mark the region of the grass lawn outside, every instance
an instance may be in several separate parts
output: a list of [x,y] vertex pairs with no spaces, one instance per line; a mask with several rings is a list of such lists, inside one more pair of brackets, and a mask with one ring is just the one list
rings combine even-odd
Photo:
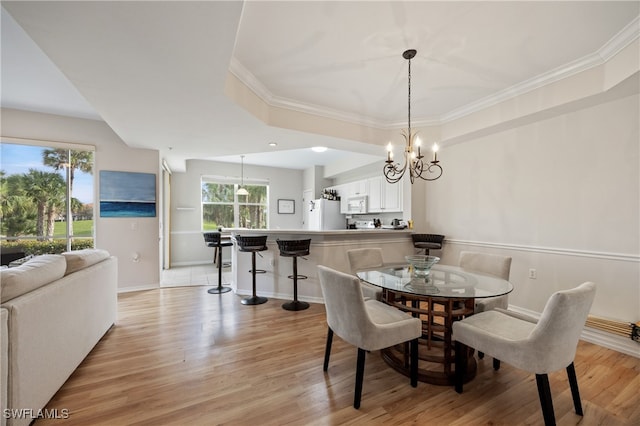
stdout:
[[[93,220],[82,220],[78,221],[73,221],[73,233],[74,237],[93,237]],[[54,238],[64,238],[66,235],[66,222],[62,221],[60,222],[55,222],[54,227]]]

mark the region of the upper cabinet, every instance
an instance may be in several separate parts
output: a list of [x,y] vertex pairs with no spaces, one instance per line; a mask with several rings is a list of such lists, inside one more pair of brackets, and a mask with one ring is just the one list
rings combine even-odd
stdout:
[[340,205],[341,213],[345,214],[349,214],[348,203],[349,198],[355,197],[364,196],[368,195],[368,180],[362,180],[334,186],[330,187],[330,189],[338,190],[337,191],[340,197]]
[[368,213],[401,212],[403,209],[403,199],[402,184],[390,184],[381,176],[375,177],[334,186],[327,189],[336,190],[341,199],[341,213],[345,214],[349,214],[348,203],[348,199],[353,197],[368,196]]
[[353,197],[364,196],[368,195],[368,180],[360,180],[358,181],[351,182],[344,185],[347,193],[347,198]]
[[402,184],[390,184],[381,176],[367,179],[368,185],[368,194],[369,206],[368,210],[370,213],[383,212],[402,212]]

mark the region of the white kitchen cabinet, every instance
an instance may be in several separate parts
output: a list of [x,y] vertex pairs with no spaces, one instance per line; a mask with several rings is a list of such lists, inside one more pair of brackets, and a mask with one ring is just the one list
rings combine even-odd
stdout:
[[348,198],[347,194],[346,185],[338,185],[339,189],[340,199],[340,212],[343,214],[348,214]]
[[326,188],[337,191],[340,198],[340,210],[342,214],[349,214],[348,203],[348,199],[353,197],[368,196],[368,213],[403,212],[403,183],[389,184],[383,176],[379,176],[366,179],[333,186]]
[[368,180],[359,180],[346,184],[347,186],[348,196],[351,197],[364,196],[368,195]]
[[351,182],[331,187],[337,189],[339,194],[341,198],[341,213],[345,214],[349,214],[348,203],[349,198],[364,196],[368,195],[368,180],[361,180],[357,181]]
[[401,182],[394,184],[389,183],[384,179],[380,178],[383,182],[384,203],[383,206],[385,211],[392,212],[403,212],[403,187]]
[[369,183],[368,210],[371,213],[381,212],[384,211],[382,207],[384,203],[382,185],[382,177],[377,177],[368,179]]
[[382,176],[372,178],[368,178],[368,194],[369,206],[368,210],[370,213],[383,212],[402,212],[402,183],[392,184],[388,183]]
[[348,208],[347,203],[348,197],[347,192],[348,194],[347,184],[342,184],[340,185],[336,185],[326,188],[331,190],[335,190],[340,198],[340,213],[344,214],[348,214]]

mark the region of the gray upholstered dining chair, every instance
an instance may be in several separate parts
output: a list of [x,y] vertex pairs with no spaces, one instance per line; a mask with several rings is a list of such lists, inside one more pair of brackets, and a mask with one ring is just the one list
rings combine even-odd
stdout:
[[[507,280],[509,280],[512,257],[468,251],[461,251],[459,257],[459,266],[465,270],[492,275]],[[497,308],[508,309],[508,294],[501,296],[476,299],[474,303],[474,313],[486,311]],[[499,361],[494,359],[494,368],[499,369]],[[478,356],[481,360],[484,356],[483,351],[478,351]]]
[[583,415],[575,369],[573,363],[580,335],[594,299],[596,288],[594,283],[586,282],[575,288],[554,293],[547,302],[539,320],[499,309],[479,313],[453,323],[453,338],[455,342],[456,369],[455,389],[458,393],[462,391],[468,352],[467,347],[471,347],[484,352],[515,367],[535,374],[545,425],[555,425],[555,419],[548,377],[548,373],[566,368],[575,410],[578,415]]
[[413,387],[417,387],[418,365],[418,339],[422,333],[422,324],[420,319],[413,317],[377,300],[364,300],[359,278],[321,265],[318,268],[318,274],[325,305],[328,327],[323,370],[328,370],[332,341],[334,333],[347,342],[358,348],[354,402],[353,406],[357,409],[360,407],[366,352],[382,349],[406,342],[410,342],[410,382]]
[[[492,275],[501,278],[505,280],[509,280],[512,258],[505,256],[467,251],[460,252],[458,264],[464,270]],[[508,309],[508,295],[494,297],[477,299],[475,302],[474,312],[481,312],[497,308]]]
[[[355,275],[357,271],[370,268],[380,267],[384,265],[382,252],[382,248],[360,248],[358,249],[352,249],[347,251],[347,255],[349,262],[351,273]],[[377,300],[381,300],[382,296],[382,289],[367,283],[361,281],[362,291],[365,298],[369,298]]]

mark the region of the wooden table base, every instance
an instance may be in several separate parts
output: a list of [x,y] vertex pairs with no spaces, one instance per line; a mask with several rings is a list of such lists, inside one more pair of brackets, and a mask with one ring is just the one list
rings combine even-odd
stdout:
[[[390,305],[421,319],[423,333],[420,340],[419,353],[418,379],[423,382],[438,385],[454,385],[455,367],[455,349],[452,339],[452,323],[474,313],[474,299],[445,298],[432,296],[422,296],[392,291],[385,289],[383,293],[383,300]],[[387,364],[404,375],[409,376],[409,353],[408,344],[402,344],[382,350],[382,357]],[[469,353],[465,379],[466,383],[475,377],[477,365],[473,353],[473,349],[468,349]]]

